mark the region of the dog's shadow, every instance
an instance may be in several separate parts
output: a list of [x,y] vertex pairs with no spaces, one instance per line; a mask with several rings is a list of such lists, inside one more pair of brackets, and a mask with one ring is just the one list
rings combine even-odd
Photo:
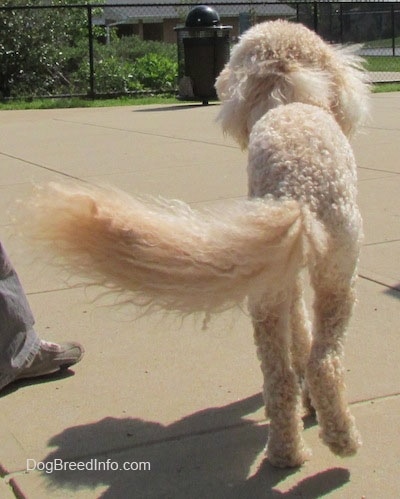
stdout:
[[[137,497],[144,498],[162,497],[185,498],[189,497],[202,498],[207,496],[220,498],[297,497],[317,498],[332,491],[349,481],[349,471],[341,468],[330,469],[300,481],[288,491],[282,492],[274,488],[297,469],[275,469],[265,459],[251,477],[250,469],[264,447],[266,436],[266,424],[261,425],[245,419],[246,415],[255,411],[263,404],[261,394],[246,399],[218,408],[213,408],[195,413],[167,426],[158,423],[129,418],[120,419],[106,418],[93,424],[71,427],[50,439],[49,445],[57,448],[44,459],[47,469],[45,474],[50,489],[63,487],[72,490],[83,488],[107,487],[100,497],[105,498]],[[72,470],[69,462],[82,469]]]
[[399,283],[394,286],[386,289],[384,292],[385,294],[394,298],[400,299],[400,283]]

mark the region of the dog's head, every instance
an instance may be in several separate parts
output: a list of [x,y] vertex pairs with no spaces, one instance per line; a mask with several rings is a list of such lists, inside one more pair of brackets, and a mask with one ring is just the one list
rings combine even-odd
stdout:
[[319,106],[331,112],[346,135],[351,136],[363,121],[368,113],[368,87],[366,75],[362,67],[362,60],[355,53],[355,48],[335,47],[324,42],[317,34],[300,24],[279,20],[257,24],[246,32],[232,51],[231,58],[222,71],[216,81],[216,90],[222,105],[218,118],[225,132],[233,136],[243,148],[247,147],[250,132],[255,122],[270,109],[280,105],[295,102],[301,102]]

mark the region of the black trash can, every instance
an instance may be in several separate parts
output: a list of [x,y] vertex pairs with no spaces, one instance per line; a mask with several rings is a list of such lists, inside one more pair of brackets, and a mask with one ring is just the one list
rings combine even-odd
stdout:
[[230,34],[231,26],[222,26],[217,12],[210,7],[202,5],[192,9],[187,16],[185,26],[175,28],[177,33],[178,57],[179,98],[183,100],[200,100],[207,105],[208,101],[216,98],[215,83],[217,77],[229,59],[230,53]]

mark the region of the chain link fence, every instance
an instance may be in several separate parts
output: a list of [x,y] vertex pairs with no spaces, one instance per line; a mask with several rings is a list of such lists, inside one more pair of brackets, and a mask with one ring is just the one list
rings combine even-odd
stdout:
[[[183,24],[194,3],[151,3],[139,0],[135,3],[111,0],[103,4],[50,5],[53,2],[36,2],[30,5],[0,6],[0,99],[73,96],[93,97],[151,93],[176,93],[178,68],[176,34],[174,28]],[[285,3],[235,2],[208,2],[219,13],[222,24],[232,26],[230,37],[232,45],[243,32],[255,23],[281,18],[302,23],[314,30],[327,40],[334,43],[358,43],[360,54],[364,56],[373,81],[400,81],[400,2],[289,2]]]

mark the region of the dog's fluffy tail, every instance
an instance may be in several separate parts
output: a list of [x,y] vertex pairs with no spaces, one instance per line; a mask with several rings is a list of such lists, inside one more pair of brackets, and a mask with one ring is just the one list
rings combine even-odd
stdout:
[[30,204],[29,224],[35,238],[41,240],[61,257],[72,272],[81,274],[96,284],[104,285],[113,292],[124,295],[124,300],[182,313],[203,312],[215,312],[238,305],[249,295],[275,296],[284,290],[303,262],[303,227],[307,233],[300,207],[293,201],[276,202],[258,199],[224,203],[217,210],[195,211],[182,202],[133,198],[116,189],[79,184],[63,185],[54,183],[38,189]]

